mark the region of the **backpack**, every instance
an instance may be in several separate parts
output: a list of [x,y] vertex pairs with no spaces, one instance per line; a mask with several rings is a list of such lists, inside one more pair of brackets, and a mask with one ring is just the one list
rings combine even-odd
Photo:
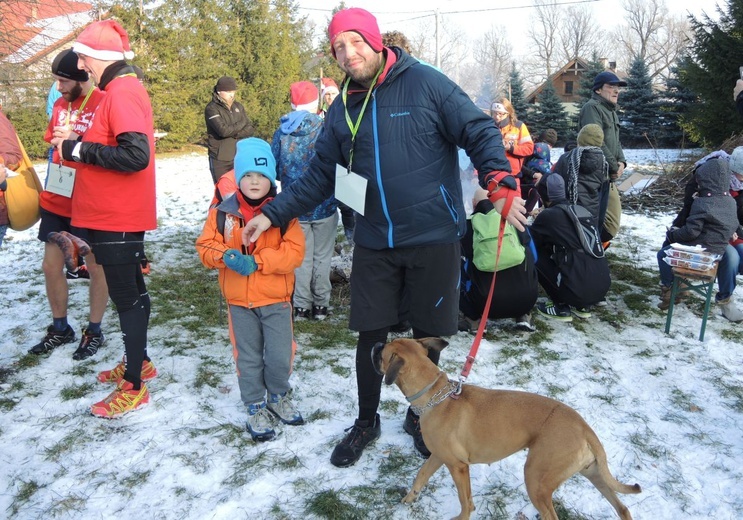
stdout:
[[525,259],[525,248],[521,243],[516,229],[510,223],[506,223],[504,233],[500,255],[496,270],[496,257],[501,217],[497,210],[493,209],[488,214],[478,213],[473,214],[471,220],[473,231],[473,263],[478,270],[485,272],[499,271],[522,264]]
[[584,252],[589,255],[595,258],[603,258],[605,253],[599,232],[594,224],[594,218],[588,210],[582,206],[575,204],[562,204],[556,206],[566,213],[570,220],[574,225],[576,233],[580,240]]

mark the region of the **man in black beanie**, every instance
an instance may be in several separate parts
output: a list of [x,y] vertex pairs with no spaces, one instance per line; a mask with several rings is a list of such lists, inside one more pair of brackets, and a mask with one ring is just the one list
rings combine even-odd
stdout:
[[[71,226],[74,175],[63,175],[60,167],[74,168],[74,163],[62,161],[56,148],[51,148],[46,187],[40,196],[41,216],[38,237],[45,245],[43,264],[47,296],[52,313],[53,321],[42,340],[28,351],[33,354],[45,354],[62,345],[76,341],[75,331],[67,322],[68,288],[67,277],[90,277],[89,296],[90,313],[88,325],[82,329],[82,338],[73,356],[73,360],[83,360],[95,354],[104,341],[101,324],[108,300],[108,289],[104,274],[93,253],[86,255],[86,265],[78,265],[77,248],[67,234],[87,240],[87,231]],[[51,71],[61,96],[54,104],[51,118],[43,139],[51,144],[53,138],[76,139],[87,131],[92,122],[94,113],[104,94],[94,86],[87,72],[77,67],[78,57],[72,50],[68,49],[57,55],[52,64]],[[68,183],[52,182],[60,179],[69,179]],[[64,273],[66,263],[69,275]]]
[[208,148],[210,169],[215,185],[221,176],[234,168],[234,159],[236,151],[236,142],[240,139],[246,138],[253,135],[254,130],[243,106],[234,99],[237,89],[236,79],[228,76],[223,76],[217,82],[214,88],[212,100],[205,108],[205,117],[208,136]]

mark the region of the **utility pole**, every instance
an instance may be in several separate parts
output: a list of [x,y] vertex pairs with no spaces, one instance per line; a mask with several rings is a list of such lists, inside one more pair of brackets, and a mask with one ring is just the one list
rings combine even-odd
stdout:
[[439,69],[441,69],[440,34],[440,13],[437,8],[435,11],[435,43],[436,49],[435,66]]

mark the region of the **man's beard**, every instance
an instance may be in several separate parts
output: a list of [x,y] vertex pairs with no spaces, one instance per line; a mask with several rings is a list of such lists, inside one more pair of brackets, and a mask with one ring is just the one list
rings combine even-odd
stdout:
[[382,62],[381,55],[379,53],[379,59],[373,61],[366,61],[362,69],[346,70],[347,74],[356,82],[367,87],[370,86],[376,75]]
[[65,100],[69,102],[73,102],[81,96],[82,92],[82,88],[81,83],[77,82],[70,92],[62,94],[62,96]]

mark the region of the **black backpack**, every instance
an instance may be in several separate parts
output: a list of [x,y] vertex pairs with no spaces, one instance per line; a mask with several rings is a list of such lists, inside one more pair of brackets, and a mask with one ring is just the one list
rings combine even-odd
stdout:
[[594,224],[594,218],[588,210],[582,206],[575,204],[562,204],[557,206],[565,212],[573,223],[582,246],[584,252],[589,255],[597,259],[604,258],[605,254],[599,231]]

